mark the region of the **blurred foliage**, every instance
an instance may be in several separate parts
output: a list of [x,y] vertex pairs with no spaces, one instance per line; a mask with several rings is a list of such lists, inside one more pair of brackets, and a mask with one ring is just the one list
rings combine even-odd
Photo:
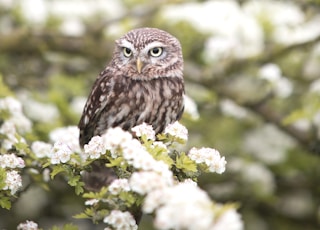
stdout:
[[[61,32],[60,28],[66,18],[51,14],[41,26],[27,19],[21,8],[21,1],[16,0],[12,7],[0,6],[0,96],[29,92],[35,100],[54,104],[59,110],[59,118],[46,123],[35,121],[30,140],[47,140],[49,131],[58,126],[76,125],[80,115],[70,105],[73,99],[80,96],[86,97],[95,78],[111,58],[115,37],[134,27],[156,27],[166,30],[177,37],[182,43],[185,65],[186,91],[197,103],[201,119],[195,121],[185,118],[181,121],[189,128],[191,146],[208,146],[216,148],[225,156],[228,163],[227,172],[220,176],[210,174],[202,176],[199,182],[217,202],[238,202],[247,229],[311,229],[320,229],[320,121],[315,122],[316,114],[320,112],[319,93],[310,91],[310,86],[320,77],[308,76],[305,70],[311,61],[316,62],[316,69],[319,74],[320,56],[314,58],[312,53],[320,43],[320,36],[295,44],[276,44],[272,38],[275,27],[268,19],[271,15],[262,15],[258,20],[264,34],[264,50],[260,54],[244,58],[227,57],[216,61],[206,61],[203,54],[207,48],[205,44],[211,34],[200,29],[186,21],[181,20],[173,22],[163,16],[161,10],[164,6],[183,4],[183,1],[150,1],[132,0],[124,1],[125,11],[114,19],[102,13],[80,20],[85,27],[82,35],[72,35]],[[13,214],[5,210],[0,210],[0,228],[11,229],[26,218],[35,220],[44,228],[53,224],[63,225],[69,222],[80,223],[70,217],[83,208],[78,198],[72,197],[73,191],[58,179],[55,183],[49,185],[51,191],[39,191],[31,187],[24,197],[14,203]],[[293,92],[287,97],[276,97],[271,84],[259,78],[257,73],[262,66],[269,63],[277,63],[283,74],[294,86]],[[294,143],[288,147],[274,146],[272,140],[284,142],[278,134],[254,140],[253,130],[261,130],[269,124]],[[320,14],[320,2],[316,0],[284,1],[294,4],[309,18]],[[268,155],[280,148],[284,159],[274,163],[263,161],[250,146],[246,147],[249,138]],[[226,99],[245,110],[245,116],[238,116],[240,112],[228,113],[223,110],[222,103]],[[151,229],[150,217],[144,216],[140,229]],[[90,228],[88,222],[81,222],[83,229]],[[235,1],[243,6],[249,1]],[[37,204],[37,193],[41,199]],[[45,1],[50,5],[53,1]],[[264,142],[270,143],[267,147]]]

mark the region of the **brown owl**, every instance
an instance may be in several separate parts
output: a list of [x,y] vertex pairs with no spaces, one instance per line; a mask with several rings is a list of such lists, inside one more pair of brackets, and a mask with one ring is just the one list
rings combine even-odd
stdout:
[[[79,141],[82,148],[93,136],[103,134],[109,127],[120,127],[130,132],[131,128],[144,122],[153,126],[154,130],[158,133],[162,132],[167,125],[179,119],[182,115],[184,107],[183,97],[184,93],[183,66],[183,60],[181,46],[178,40],[167,32],[154,28],[138,28],[130,31],[115,42],[115,48],[113,54],[112,60],[100,74],[94,84],[85,106],[79,123],[80,135]],[[99,178],[101,173],[109,174],[110,170],[93,165],[93,171],[99,171],[95,176],[97,181],[93,183],[107,185],[113,178]]]

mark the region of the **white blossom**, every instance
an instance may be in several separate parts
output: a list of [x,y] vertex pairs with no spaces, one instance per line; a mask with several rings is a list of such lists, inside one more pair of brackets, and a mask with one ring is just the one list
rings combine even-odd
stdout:
[[91,206],[96,204],[100,201],[97,199],[90,199],[86,201],[85,200],[85,205]]
[[[161,190],[156,190],[147,195],[143,205],[144,212],[155,210],[155,217],[154,224],[157,229],[183,229],[192,230],[194,229],[205,230],[209,229],[213,222],[215,215],[212,208],[212,204],[208,195],[192,183],[187,182],[185,183],[180,183],[174,186],[165,188]],[[152,201],[153,201],[158,205],[153,205]]]
[[11,194],[14,195],[22,186],[22,179],[20,175],[17,171],[13,170],[6,172],[5,185],[3,189],[4,190],[11,190]]
[[10,169],[19,168],[23,168],[25,167],[25,163],[23,159],[20,157],[19,157],[12,153],[13,154],[8,154],[0,155],[0,167],[3,168],[12,168]]
[[66,143],[73,152],[81,153],[81,149],[79,143],[79,128],[75,126],[69,126],[67,127],[58,128],[50,132],[49,136],[51,141],[54,143],[55,142],[61,142]]
[[116,230],[137,230],[138,228],[138,227],[132,215],[128,212],[124,212],[117,210],[112,210],[110,214],[104,218],[104,223],[106,223],[110,225]]
[[258,76],[262,79],[264,79],[268,81],[273,83],[277,81],[281,78],[282,75],[281,70],[278,65],[277,65],[273,63],[269,63],[264,65],[259,69]]
[[58,141],[58,142],[55,143],[49,154],[49,156],[51,159],[51,163],[54,164],[65,163],[69,161],[73,152],[68,145],[63,142]]
[[46,103],[39,102],[34,100],[27,96],[24,100],[23,98],[23,104],[26,115],[32,119],[33,120],[41,122],[50,122],[54,121],[58,119],[60,114],[58,109],[54,104]]
[[193,99],[186,95],[184,95],[184,112],[190,115],[191,119],[194,120],[198,120],[200,116],[198,110],[197,105]]
[[119,127],[114,127],[116,128],[109,128],[106,132],[106,133],[102,135],[103,141],[106,148],[106,149],[111,151],[111,156],[114,158],[118,157],[117,152],[120,149],[124,146],[127,146],[132,140],[132,136],[130,133],[123,130]]
[[20,102],[16,99],[12,97],[6,97],[2,99],[0,99],[0,110],[5,110],[9,111],[11,115],[17,114],[21,114],[22,112],[22,106]]
[[76,114],[81,115],[83,111],[83,109],[87,100],[87,98],[85,97],[81,97],[77,96],[79,97],[74,97],[71,102],[70,106],[73,112],[74,111]]
[[84,146],[84,151],[85,155],[89,157],[91,159],[98,159],[101,155],[105,154],[106,150],[105,145],[104,147],[103,139],[99,136],[93,136],[87,145],[86,143]]
[[148,138],[147,139],[151,140],[155,140],[155,132],[152,126],[153,125],[149,125],[145,123],[143,123],[141,124],[136,126],[131,129],[135,134],[135,136],[140,137],[144,135]]
[[188,131],[185,126],[184,126],[177,121],[173,123],[168,125],[165,129],[164,132],[166,134],[168,134],[177,138],[181,139],[185,141],[187,141],[188,137]]
[[52,148],[52,146],[51,144],[40,141],[36,141],[32,143],[31,148],[31,149],[35,155],[39,158],[43,158],[48,156]]
[[223,113],[224,114],[235,118],[242,119],[248,116],[248,113],[246,109],[238,105],[233,101],[229,99],[222,99],[220,102],[220,108]]
[[240,230],[244,229],[243,222],[241,219],[241,216],[237,213],[235,209],[229,209],[225,211],[224,211],[215,222],[211,229],[212,230]]
[[130,187],[128,179],[122,178],[124,179],[117,179],[113,181],[112,182],[109,186],[108,188],[109,192],[113,195],[117,195],[122,191],[123,191],[127,192],[131,190]]
[[132,190],[142,195],[144,195],[152,191],[153,190],[164,188],[168,186],[167,180],[158,173],[157,172],[149,171],[143,171],[139,172],[134,172],[131,176],[129,180],[129,183]]
[[221,157],[219,152],[217,150],[210,148],[202,148],[198,149],[194,147],[195,148],[190,149],[188,156],[197,163],[204,163],[207,165],[210,172],[215,172],[220,174],[224,172],[226,167],[226,163],[225,157]]
[[27,220],[26,222],[21,223],[17,226],[17,230],[38,230],[39,228],[38,229],[38,224],[32,221]]

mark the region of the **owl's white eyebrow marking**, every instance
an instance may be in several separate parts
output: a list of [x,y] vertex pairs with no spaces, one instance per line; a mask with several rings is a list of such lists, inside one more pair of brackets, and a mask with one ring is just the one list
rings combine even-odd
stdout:
[[155,41],[151,43],[146,45],[147,46],[143,49],[146,50],[150,50],[151,48],[160,47],[166,47],[166,45],[164,43],[156,41]]
[[134,47],[132,43],[126,40],[122,40],[119,45],[123,47],[125,47],[131,49],[133,51],[134,51]]

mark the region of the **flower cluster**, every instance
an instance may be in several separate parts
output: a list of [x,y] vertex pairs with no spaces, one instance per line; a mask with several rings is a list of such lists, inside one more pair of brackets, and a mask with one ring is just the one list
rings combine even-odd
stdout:
[[179,139],[184,140],[182,141],[187,141],[188,139],[188,130],[183,125],[176,121],[176,122],[173,123],[168,125],[165,129],[164,132],[166,134],[168,134]]
[[0,100],[0,120],[4,120],[0,126],[0,135],[5,137],[0,142],[2,148],[9,150],[16,144],[20,142],[25,143],[25,140],[17,133],[22,134],[30,132],[32,124],[30,120],[23,114],[22,107],[21,103],[13,97],[7,97]]
[[[143,205],[143,211],[146,213],[155,213],[155,219],[154,224],[157,229],[185,229],[189,230],[196,229],[202,230],[215,229],[225,229],[234,230],[243,228],[242,223],[234,208],[230,207],[221,214],[222,207],[221,205],[213,204],[207,194],[197,186],[195,182],[187,180],[173,186],[162,189],[152,191],[147,195]],[[230,226],[230,228],[226,228],[226,226]]]
[[210,148],[202,148],[198,149],[194,147],[189,151],[188,156],[197,163],[203,163],[207,166],[209,171],[211,172],[215,172],[220,174],[224,172],[225,170],[226,162],[225,157],[221,157],[219,152],[217,150]]
[[140,137],[142,137],[144,135],[148,138],[146,139],[155,140],[155,132],[152,127],[152,126],[145,123],[141,123],[143,124],[136,126],[131,129],[134,132],[135,136]]
[[38,229],[38,224],[32,221],[27,220],[26,222],[22,223],[21,223],[17,226],[17,230],[38,230],[39,228]]
[[134,219],[132,215],[128,212],[124,212],[117,210],[112,210],[110,214],[104,218],[104,222],[113,227],[113,229],[118,230],[137,230],[138,228]]
[[10,190],[11,195],[14,195],[22,186],[22,180],[21,176],[18,171],[18,170],[23,168],[25,167],[25,163],[23,159],[19,157],[18,157],[14,154],[3,154],[5,155],[0,155],[0,168],[5,169],[5,171],[3,171],[5,179],[4,180],[4,186],[0,189],[5,190]]
[[[187,179],[180,183],[173,174],[177,173],[172,166],[180,169],[180,172],[185,172],[184,178],[192,177],[194,171],[206,171],[220,173],[224,173],[226,163],[225,158],[221,156],[217,150],[209,148],[203,148],[199,149],[193,148],[186,154],[181,154],[176,151],[171,151],[167,147],[174,143],[181,143],[181,140],[186,141],[188,136],[187,129],[178,122],[176,122],[166,127],[162,141],[155,141],[154,131],[150,125],[143,124],[133,128],[134,136],[142,138],[141,142],[133,137],[130,133],[118,128],[110,128],[101,136],[95,136],[91,140],[84,148],[86,159],[98,159],[101,157],[105,157],[111,162],[112,166],[118,166],[123,170],[130,169],[124,178],[121,177],[115,180],[108,186],[107,191],[110,195],[109,197],[98,193],[95,197],[91,193],[86,196],[91,199],[86,201],[86,205],[98,207],[100,202],[105,203],[119,203],[128,205],[126,210],[130,209],[132,202],[130,197],[134,197],[141,200],[143,213],[155,214],[154,226],[159,229],[215,229],[216,223],[218,223],[225,212],[223,208],[218,208],[218,205],[212,203],[207,193],[200,189],[191,179]],[[108,224],[108,229],[136,229],[134,220],[129,212],[124,212],[123,206],[115,206],[109,215],[104,218],[104,222]],[[234,220],[236,227],[231,229],[242,229],[242,223],[240,219]],[[225,210],[236,213],[233,207]]]

